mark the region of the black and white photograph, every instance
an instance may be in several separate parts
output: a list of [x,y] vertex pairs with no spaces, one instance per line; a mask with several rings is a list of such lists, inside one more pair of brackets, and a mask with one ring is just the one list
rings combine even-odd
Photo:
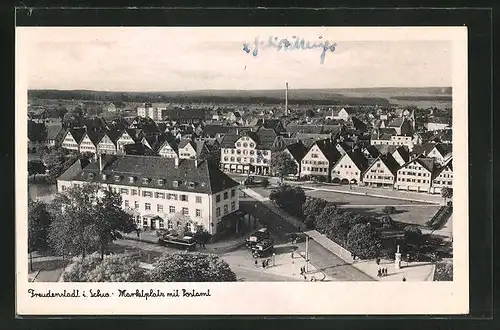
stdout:
[[409,305],[423,308],[440,294],[442,299],[458,299],[443,310],[463,309],[467,295],[453,290],[467,285],[467,179],[466,28],[450,28],[206,27],[21,27],[16,31],[16,125],[16,160],[17,204],[26,211],[16,213],[18,285],[23,302],[47,311],[69,313],[71,305],[82,303],[86,312],[123,301],[123,312],[134,310],[134,304],[144,304],[145,311],[160,314],[159,299],[178,311],[196,300],[210,313],[222,299],[227,313],[273,312],[270,308],[292,312],[311,312],[316,306],[304,306],[298,296],[315,291],[318,303],[334,291],[352,294],[350,302],[329,302],[342,312],[371,298],[372,312],[381,312],[378,298],[396,305],[405,301],[400,292],[419,294]]

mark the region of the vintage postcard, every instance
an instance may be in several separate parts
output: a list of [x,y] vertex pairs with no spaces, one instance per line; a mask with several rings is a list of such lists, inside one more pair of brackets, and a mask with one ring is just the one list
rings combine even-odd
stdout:
[[469,310],[468,260],[467,27],[244,27],[147,27],[19,27],[16,31],[16,301],[17,315],[115,315],[138,314],[161,315],[197,314],[201,315],[450,314],[466,314]]

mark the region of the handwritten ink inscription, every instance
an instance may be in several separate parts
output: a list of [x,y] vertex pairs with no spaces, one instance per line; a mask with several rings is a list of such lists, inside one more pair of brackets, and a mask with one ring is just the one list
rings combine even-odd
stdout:
[[146,300],[153,298],[179,298],[184,297],[188,298],[201,297],[212,297],[210,289],[199,291],[192,289],[175,289],[169,292],[164,292],[157,289],[143,290],[138,289],[134,290],[120,289],[116,292],[106,292],[99,289],[91,289],[87,291],[79,289],[57,291],[49,290],[42,292],[35,291],[34,289],[29,289],[28,292],[31,298],[108,298],[112,297],[127,298],[142,298]]
[[323,40],[323,36],[319,36],[319,41],[313,42],[307,41],[303,38],[300,38],[296,36],[292,36],[291,40],[270,36],[268,39],[267,43],[256,37],[252,46],[248,43],[243,43],[243,51],[248,54],[252,53],[253,57],[259,55],[259,48],[264,49],[275,49],[278,51],[282,50],[289,51],[302,50],[319,49],[321,50],[320,59],[320,63],[324,64],[325,57],[327,52],[334,52],[338,44]]

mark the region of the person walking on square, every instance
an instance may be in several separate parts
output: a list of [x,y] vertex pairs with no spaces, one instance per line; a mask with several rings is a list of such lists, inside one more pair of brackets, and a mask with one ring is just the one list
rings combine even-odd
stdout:
[[379,265],[380,263],[380,258],[376,258],[376,264]]
[[258,267],[258,262],[256,259],[254,265],[255,263],[255,267]]
[[382,273],[380,268],[379,267],[377,277],[381,277],[381,275]]

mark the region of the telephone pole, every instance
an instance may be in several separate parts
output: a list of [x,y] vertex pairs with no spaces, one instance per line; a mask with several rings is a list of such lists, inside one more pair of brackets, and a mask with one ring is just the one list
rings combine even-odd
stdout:
[[306,267],[305,265],[306,272],[308,272],[309,258],[308,250],[309,240],[309,236],[306,236],[306,250],[305,254],[306,262]]

